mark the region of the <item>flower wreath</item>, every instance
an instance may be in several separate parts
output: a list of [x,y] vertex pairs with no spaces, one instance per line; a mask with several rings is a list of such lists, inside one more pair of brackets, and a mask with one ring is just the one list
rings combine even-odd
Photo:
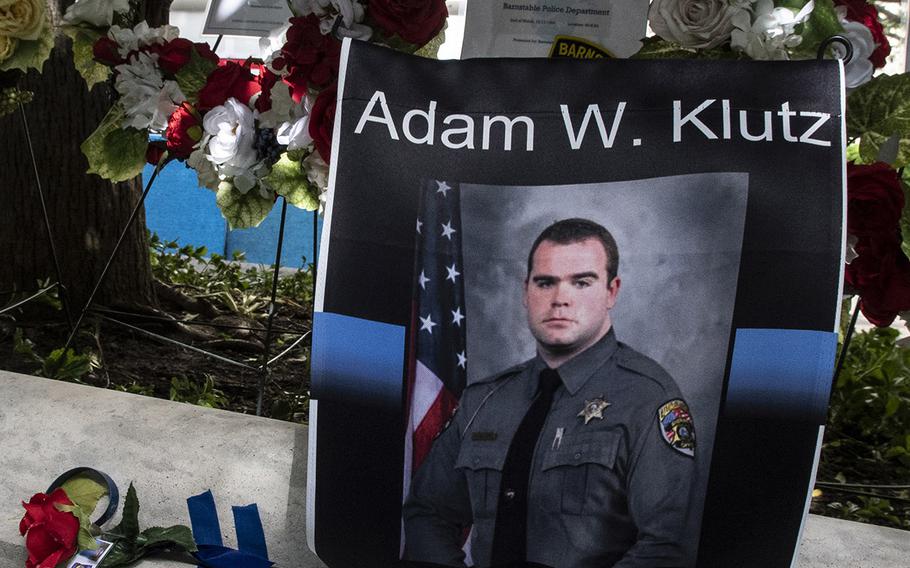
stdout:
[[[70,18],[83,30],[75,35],[74,52],[85,52],[90,39],[92,61],[76,62],[89,84],[112,77],[118,100],[98,128],[81,146],[90,166],[88,171],[115,182],[138,176],[146,162],[157,164],[176,159],[195,171],[200,185],[216,192],[216,202],[233,229],[256,226],[266,217],[279,195],[299,208],[316,211],[327,188],[341,39],[350,36],[404,51],[433,56],[442,42],[447,9],[443,0],[289,0],[294,15],[285,26],[260,41],[266,53],[263,61],[222,60],[205,44],[182,39],[176,26],[150,27],[143,22],[131,28],[103,25],[112,21],[111,13],[128,6],[127,0],[107,4],[98,18]],[[82,0],[74,6],[100,7],[98,0]],[[149,143],[149,135],[161,135],[161,139]],[[95,10],[83,12],[98,16]]]
[[15,81],[19,74],[33,68],[40,70],[50,54],[53,47],[53,37],[52,28],[44,0],[0,0],[0,117],[8,114],[17,108],[18,104],[30,102],[33,94],[16,86]]

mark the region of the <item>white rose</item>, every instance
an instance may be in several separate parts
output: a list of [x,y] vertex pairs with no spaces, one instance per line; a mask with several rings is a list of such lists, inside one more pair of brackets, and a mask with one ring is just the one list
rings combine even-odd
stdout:
[[0,35],[3,35],[24,40],[34,40],[38,38],[43,30],[46,19],[46,8],[44,0],[0,0]]
[[711,48],[723,44],[728,40],[733,29],[732,17],[738,12],[746,10],[737,2],[732,3],[728,0],[654,0],[649,11],[649,20],[652,30],[663,39],[691,48]]
[[[844,29],[844,34],[851,43],[853,50],[851,60],[844,65],[846,87],[850,89],[858,87],[867,82],[871,79],[874,69],[873,65],[869,58],[876,48],[875,42],[870,30],[862,23],[852,21],[842,20],[841,23]],[[846,49],[838,43],[834,43],[832,48],[841,58],[845,55]]]
[[113,21],[113,13],[125,13],[129,11],[130,7],[129,0],[76,0],[78,1],[67,8],[64,18],[70,24],[86,23],[100,27],[110,27]]
[[7,60],[15,53],[18,43],[18,39],[0,34],[0,63]]
[[[256,161],[256,151],[253,145],[256,136],[254,122],[254,116],[250,108],[233,98],[229,98],[224,105],[213,108],[203,117],[203,127],[206,133],[211,136],[207,145],[208,159],[218,166],[229,166],[233,168],[245,169],[253,166]],[[224,174],[224,168],[218,168],[220,172]]]

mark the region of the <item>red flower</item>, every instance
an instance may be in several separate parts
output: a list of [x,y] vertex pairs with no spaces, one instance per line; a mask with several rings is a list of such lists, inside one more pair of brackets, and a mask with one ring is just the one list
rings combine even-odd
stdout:
[[281,51],[280,56],[272,63],[276,69],[289,71],[283,80],[289,85],[294,101],[299,103],[309,88],[320,89],[337,79],[340,60],[340,42],[331,35],[322,35],[319,28],[319,18],[313,14],[303,17],[290,18],[291,26],[287,33],[287,40]]
[[896,171],[887,164],[879,162],[871,165],[856,165],[852,163],[847,164],[848,205],[847,209],[848,233],[860,237],[883,234],[896,234],[900,218],[904,205],[904,194]]
[[166,145],[164,141],[153,141],[148,144],[146,151],[146,162],[151,165],[157,166],[166,149]]
[[213,71],[209,76],[206,85],[199,91],[197,108],[203,112],[223,104],[227,99],[232,97],[244,104],[248,104],[251,97],[260,90],[259,84],[248,68],[234,62],[228,62]]
[[264,67],[263,67],[258,78],[261,88],[261,92],[255,103],[255,109],[262,113],[270,110],[272,105],[271,96],[271,90],[278,81],[279,77]]
[[847,10],[846,17],[848,20],[861,23],[867,27],[870,31],[877,48],[869,58],[875,68],[880,68],[884,66],[886,57],[890,54],[891,48],[888,40],[884,32],[882,24],[879,22],[877,9],[865,0],[835,0],[835,5],[840,6],[845,6]]
[[308,127],[310,136],[314,141],[317,150],[326,163],[330,163],[331,147],[336,107],[337,83],[325,89],[319,94],[311,109]]
[[860,293],[860,308],[865,317],[873,324],[882,327],[891,325],[897,314],[910,309],[910,261],[901,250],[899,239],[893,239],[889,242],[871,243],[862,243],[857,246],[858,257],[847,268],[847,282],[855,285]]
[[444,0],[370,0],[368,8],[368,14],[372,21],[387,35],[397,35],[407,42],[421,46],[427,43],[441,31],[447,17],[447,10]]
[[119,54],[118,49],[119,45],[113,40],[107,36],[103,36],[96,41],[93,45],[93,56],[96,61],[112,67],[126,62]]
[[55,504],[73,505],[63,489],[58,489],[48,495],[41,493],[35,494],[28,503],[23,503],[26,513],[19,525],[20,534],[26,535],[26,548],[28,552],[25,568],[53,568],[60,562],[69,558],[75,554],[80,521],[71,513],[59,511]]
[[191,111],[188,103],[182,103],[168,119],[168,125],[165,133],[166,147],[172,157],[179,159],[187,159],[194,150],[194,145],[201,140],[203,132],[198,115]]
[[173,76],[185,65],[190,61],[192,52],[194,49],[198,55],[216,64],[219,62],[219,57],[211,51],[211,48],[205,43],[194,43],[187,39],[183,38],[178,38],[161,45],[157,44],[153,45],[148,48],[150,52],[159,54],[158,63],[164,73]]

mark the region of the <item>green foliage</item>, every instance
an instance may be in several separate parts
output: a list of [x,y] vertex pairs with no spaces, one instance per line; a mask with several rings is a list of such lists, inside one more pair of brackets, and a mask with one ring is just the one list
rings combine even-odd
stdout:
[[171,379],[170,396],[170,400],[178,402],[184,402],[209,408],[223,408],[227,402],[227,398],[222,390],[215,388],[214,379],[211,375],[205,375],[202,382],[188,378],[174,377]]
[[672,42],[667,41],[657,36],[642,39],[642,48],[630,58],[635,59],[737,59],[741,57],[738,53],[726,47],[721,47],[710,49],[698,49],[688,48]]
[[232,183],[222,182],[217,189],[216,202],[222,213],[232,229],[256,227],[264,220],[273,207],[274,203],[273,198],[263,198],[256,187],[244,193],[237,189]]
[[298,393],[287,391],[282,391],[281,395],[274,399],[269,415],[271,418],[302,423],[306,421],[309,409],[309,398],[308,394]]
[[208,76],[218,65],[199,55],[194,47],[190,52],[190,61],[178,71],[175,77],[177,83],[183,93],[189,102],[194,105],[197,103],[199,91],[205,86]]
[[113,385],[112,390],[145,396],[154,396],[154,387],[150,385],[143,385],[134,380],[127,384],[119,384]]
[[17,328],[14,334],[14,351],[25,358],[41,365],[34,373],[38,376],[59,380],[79,382],[94,369],[99,366],[96,356],[92,353],[76,354],[72,348],[65,349],[59,348],[52,351],[46,358],[36,352],[34,343],[24,336],[21,329]]
[[299,208],[314,212],[319,206],[318,189],[313,187],[302,170],[300,161],[292,160],[285,152],[272,167],[272,172],[264,179],[277,194],[283,196],[291,204]]
[[80,550],[94,550],[98,545],[90,530],[91,524],[90,513],[78,505],[66,505],[56,502],[55,506],[59,511],[72,513],[79,521],[79,529],[77,535],[77,545]]
[[88,173],[94,173],[113,182],[119,182],[131,179],[141,173],[146,163],[146,152],[148,144],[148,131],[122,127],[126,113],[120,104],[116,104],[111,109],[94,132],[82,143],[81,148],[89,163]]
[[135,488],[131,482],[125,498],[121,523],[111,531],[102,535],[105,539],[113,542],[113,546],[98,566],[102,568],[114,568],[131,564],[145,556],[161,550],[177,550],[191,552],[197,550],[191,531],[188,527],[180,525],[165,528],[153,527],[140,531],[138,519],[139,503]]
[[910,350],[896,344],[899,333],[891,328],[874,328],[854,335],[832,393],[826,435],[818,478],[823,508],[817,512],[852,520],[888,525],[898,528],[910,529],[910,494],[906,485],[910,475]]
[[910,164],[910,74],[890,75],[880,75],[853,91],[848,98],[847,128],[850,138],[861,138],[860,147],[860,156],[864,163],[871,163],[885,157],[879,155],[883,145],[893,136],[898,138],[897,156],[891,163],[896,167],[902,167]]
[[[834,2],[830,0],[815,0],[813,9],[807,21],[797,27],[795,31],[802,37],[801,43],[793,51],[794,58],[815,58],[818,47],[825,39],[836,34],[842,34],[844,31],[836,12]],[[785,0],[775,5],[782,7],[787,7],[798,13],[806,4],[808,0]]]
[[99,31],[79,26],[64,26],[62,30],[72,41],[73,56],[75,67],[86,82],[89,90],[96,84],[106,81],[112,75],[109,67],[94,60],[93,45],[103,34]]
[[71,501],[78,506],[91,515],[95,509],[100,498],[108,493],[106,487],[94,480],[84,475],[79,475],[68,480],[61,486]]
[[445,41],[445,33],[448,27],[448,21],[446,21],[441,31],[426,44],[415,51],[414,54],[418,56],[433,59],[438,59],[438,51]]

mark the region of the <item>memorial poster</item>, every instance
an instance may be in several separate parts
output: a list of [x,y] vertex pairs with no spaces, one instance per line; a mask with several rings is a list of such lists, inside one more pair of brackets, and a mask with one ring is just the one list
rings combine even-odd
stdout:
[[[599,58],[605,52],[607,56],[623,58],[635,53],[641,48],[641,40],[646,34],[648,3],[635,0],[574,0],[570,2],[559,2],[551,0],[518,0],[511,3],[485,0],[469,0],[466,6],[462,59],[480,57],[545,57],[550,55],[556,36],[562,36],[576,41],[564,42],[562,52],[552,55],[577,58]],[[578,48],[586,44],[592,44],[582,53]]]
[[209,0],[203,34],[246,36],[260,37],[268,35],[271,30],[284,26],[292,15],[286,0]]
[[[561,330],[577,327],[598,341],[557,364],[565,389],[555,394],[530,465],[529,506],[526,559],[545,566],[576,566],[596,557],[607,565],[650,554],[676,566],[790,567],[806,517],[832,376],[842,277],[844,232],[843,73],[839,62],[483,60],[444,62],[412,57],[356,42],[345,42],[334,127],[330,188],[319,260],[313,351],[308,492],[308,544],[330,566],[393,566],[401,559],[487,567],[500,557],[495,521],[505,508],[512,439],[517,436],[540,369],[558,354]],[[564,259],[593,258],[601,259],[580,269]]]

